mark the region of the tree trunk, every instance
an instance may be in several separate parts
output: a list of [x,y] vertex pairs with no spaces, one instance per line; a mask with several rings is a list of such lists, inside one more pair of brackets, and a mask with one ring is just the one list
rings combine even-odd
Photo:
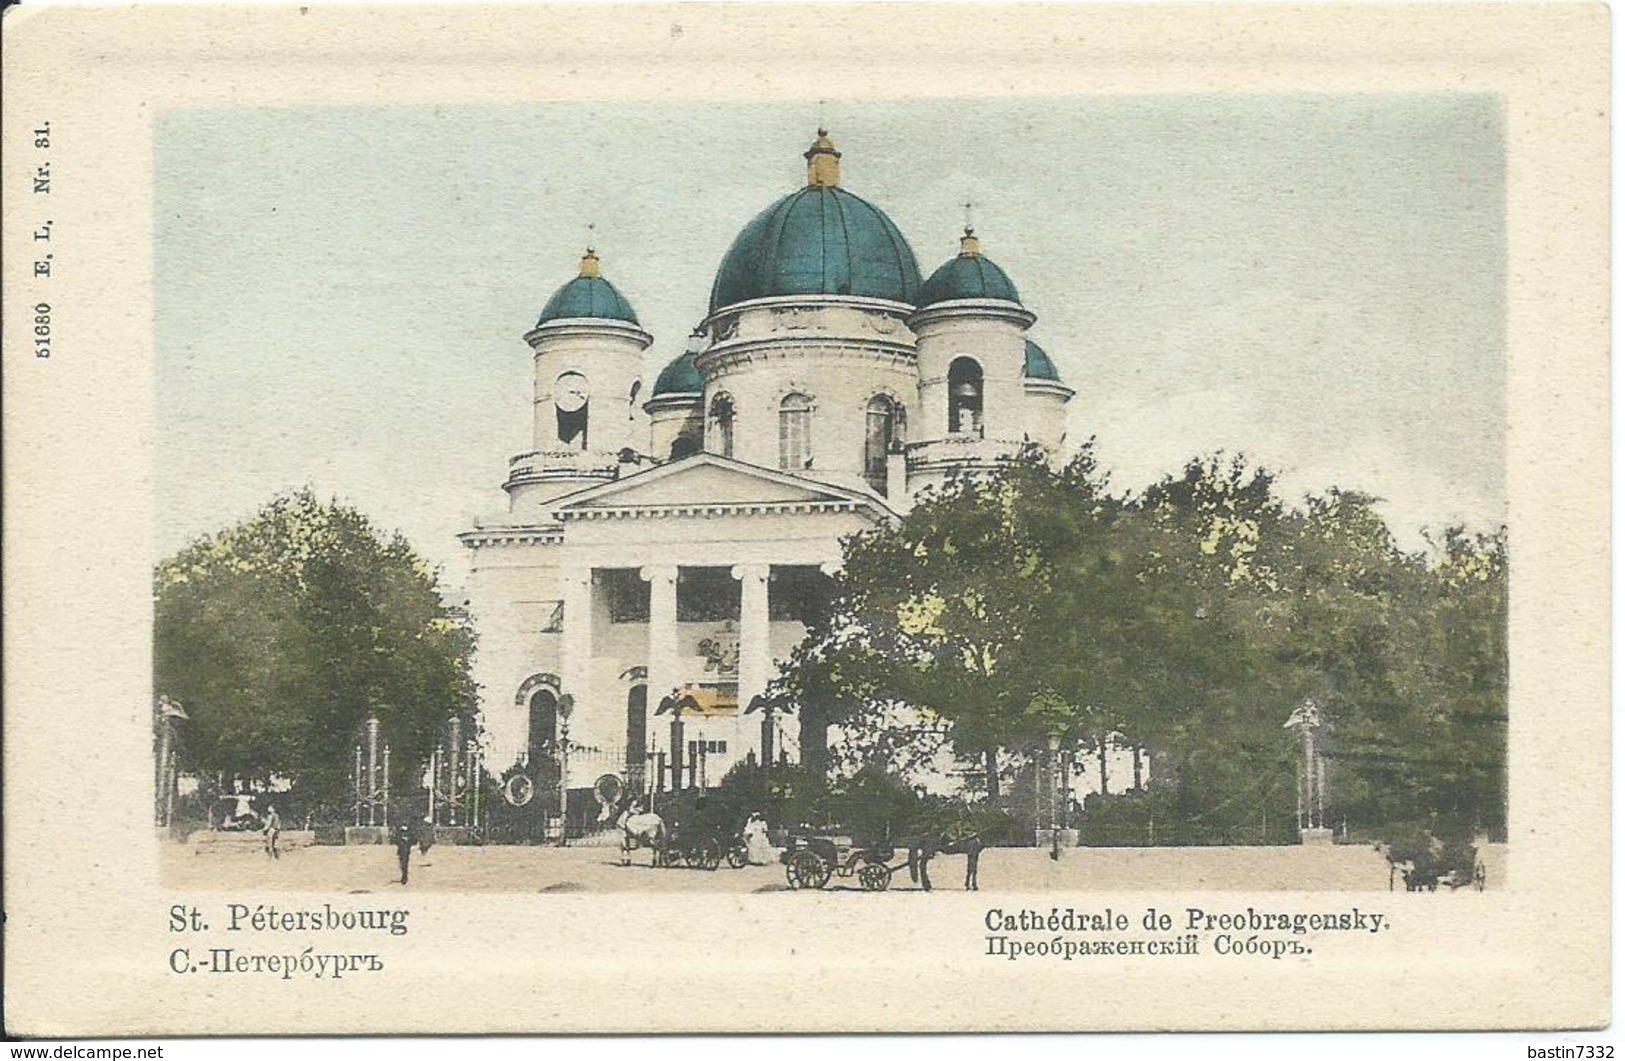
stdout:
[[1142,754],[1142,746],[1135,744],[1133,747],[1133,786],[1135,790],[1139,790],[1143,788]]
[[800,709],[800,729],[801,763],[804,768],[821,776],[827,772],[829,760],[827,730],[824,712],[819,704],[803,703]]
[[991,801],[996,802],[1000,796],[1000,790],[998,766],[997,749],[989,748],[984,753],[984,762],[987,775],[986,782],[988,795]]
[[1098,742],[1098,754],[1101,792],[1103,796],[1108,794],[1108,760],[1107,756],[1109,735],[1102,734]]

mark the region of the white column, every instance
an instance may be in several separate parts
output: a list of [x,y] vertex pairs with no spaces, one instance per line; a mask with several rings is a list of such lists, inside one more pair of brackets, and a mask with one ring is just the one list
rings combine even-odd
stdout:
[[[641,569],[640,576],[650,583],[650,599],[647,660],[647,709],[652,728],[659,734],[659,727],[653,727],[655,713],[661,701],[669,695],[678,683],[676,589],[678,572],[675,565],[651,565]],[[671,721],[663,715],[660,721],[664,723]]]
[[743,564],[732,568],[732,576],[741,582],[740,635],[738,674],[738,700],[741,713],[734,737],[740,749],[735,758],[743,759],[745,747],[755,747],[759,760],[763,753],[760,743],[760,717],[742,715],[753,698],[766,691],[771,667],[771,652],[768,595],[770,564]]
[[563,627],[561,635],[561,693],[573,697],[575,711],[570,726],[578,735],[575,739],[580,740],[580,728],[592,712],[593,691],[591,687],[592,631],[592,601],[590,568],[568,568],[561,572],[561,591],[563,603]]

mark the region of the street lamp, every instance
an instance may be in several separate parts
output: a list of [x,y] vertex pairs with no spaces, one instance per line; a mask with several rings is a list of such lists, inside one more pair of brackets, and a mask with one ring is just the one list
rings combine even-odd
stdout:
[[673,715],[669,739],[670,745],[672,780],[672,789],[675,794],[682,788],[682,776],[684,760],[684,744],[685,736],[682,718],[686,700],[681,695],[680,688],[674,687],[670,695],[662,698],[656,710],[656,717],[669,711]]
[[157,752],[156,817],[160,826],[168,828],[173,822],[174,798],[177,782],[175,743],[176,728],[178,721],[190,719],[181,704],[167,695],[161,695],[158,700],[155,711],[158,746]]
[[1282,727],[1293,731],[1299,739],[1303,758],[1301,783],[1298,790],[1298,807],[1300,838],[1302,842],[1327,841],[1331,834],[1324,827],[1325,793],[1325,764],[1320,745],[1327,722],[1318,705],[1313,699],[1307,699],[1293,711]]
[[1059,734],[1052,733],[1048,740],[1049,768],[1047,779],[1051,841],[1050,859],[1058,862],[1061,855],[1061,837],[1062,821],[1060,811],[1060,793],[1061,779],[1059,775],[1061,738]]
[[569,755],[569,725],[574,706],[574,697],[566,692],[557,699],[557,710],[559,721],[559,772],[560,846],[564,846],[567,833],[567,810]]
[[761,763],[764,768],[772,766],[775,753],[774,744],[775,723],[774,716],[781,706],[778,700],[764,693],[753,696],[743,713],[748,715],[761,710],[763,716],[761,724]]

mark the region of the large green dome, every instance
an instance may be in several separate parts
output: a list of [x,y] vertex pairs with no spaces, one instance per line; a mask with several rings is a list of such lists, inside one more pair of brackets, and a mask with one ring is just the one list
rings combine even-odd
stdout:
[[651,392],[650,398],[666,395],[685,394],[699,394],[703,389],[704,384],[703,377],[695,364],[695,352],[687,351],[666,365],[657,377]]
[[922,283],[914,254],[898,228],[880,209],[839,187],[806,187],[779,200],[749,223],[732,244],[717,273],[710,301],[711,311],[749,300],[782,295],[825,294],[878,298],[914,304]]
[[808,186],[775,202],[740,231],[717,271],[710,302],[712,312],[733,304],[766,297],[813,294],[849,295],[915,303],[922,281],[914,254],[898,228],[879,208],[840,187],[839,155],[823,131],[808,153]]
[[538,326],[557,319],[576,318],[593,318],[615,320],[638,324],[638,319],[631,305],[615,287],[599,275],[598,258],[590,250],[582,260],[580,274],[559,288],[546,303],[537,322]]
[[923,285],[918,304],[921,308],[940,302],[964,299],[994,299],[1019,303],[1020,299],[1015,285],[1001,268],[981,253],[975,236],[967,229],[960,254],[937,269]]

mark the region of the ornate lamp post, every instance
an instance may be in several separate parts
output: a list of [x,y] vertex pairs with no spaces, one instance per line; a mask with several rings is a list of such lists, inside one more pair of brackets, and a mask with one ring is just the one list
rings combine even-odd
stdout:
[[1060,754],[1062,741],[1060,735],[1051,733],[1048,743],[1048,771],[1047,782],[1051,839],[1050,859],[1058,862],[1061,852],[1062,818],[1060,812],[1060,801],[1059,797],[1062,783]]
[[743,713],[747,715],[762,711],[761,732],[761,766],[770,767],[774,764],[775,748],[775,714],[781,709],[781,705],[777,699],[765,694],[758,694],[752,698]]
[[155,817],[157,826],[168,828],[172,822],[177,779],[175,767],[175,730],[178,722],[189,718],[181,704],[167,695],[159,696],[155,709],[155,724],[157,744],[156,760]]
[[365,797],[367,805],[368,826],[378,825],[377,817],[379,789],[378,778],[380,747],[380,722],[376,715],[370,715],[365,723],[366,745],[366,778]]
[[674,687],[670,695],[662,698],[656,710],[656,716],[672,711],[672,718],[669,741],[670,745],[672,784],[672,792],[678,792],[683,788],[682,777],[684,762],[684,748],[685,734],[682,720],[683,704],[679,689]]
[[1298,788],[1298,814],[1301,843],[1323,843],[1331,841],[1331,831],[1324,826],[1325,800],[1325,763],[1321,748],[1321,734],[1328,725],[1314,699],[1306,699],[1289,717],[1283,727],[1293,731],[1299,741],[1302,754],[1301,779]]
[[559,774],[560,846],[564,846],[567,838],[567,815],[569,752],[569,736],[570,720],[574,706],[574,697],[566,692],[558,698],[557,707],[559,722]]

